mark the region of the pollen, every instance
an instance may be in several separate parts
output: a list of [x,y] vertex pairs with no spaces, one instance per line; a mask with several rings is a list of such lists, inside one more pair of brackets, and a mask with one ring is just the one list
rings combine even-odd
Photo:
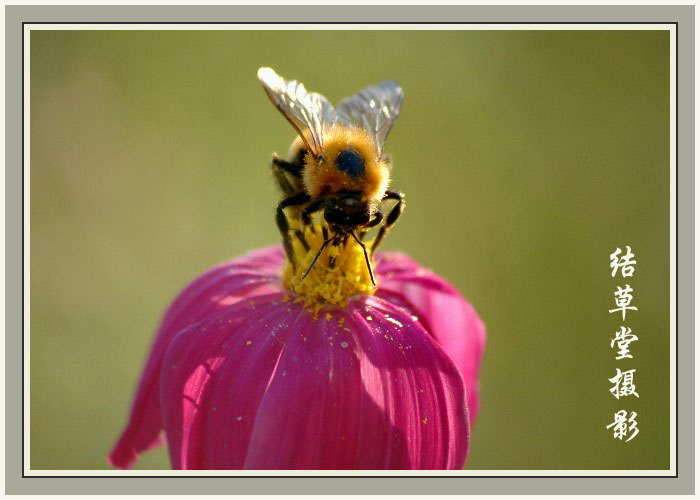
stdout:
[[[313,312],[315,318],[322,309],[346,306],[350,298],[357,295],[372,295],[375,290],[367,266],[363,250],[357,242],[350,236],[338,245],[327,245],[308,274],[304,276],[311,266],[323,243],[323,232],[319,222],[304,229],[304,237],[309,247],[307,251],[297,237],[292,241],[296,262],[296,270],[287,260],[283,272],[283,281],[286,288],[296,296],[295,301],[303,301],[306,309]],[[369,248],[372,242],[364,242]]]

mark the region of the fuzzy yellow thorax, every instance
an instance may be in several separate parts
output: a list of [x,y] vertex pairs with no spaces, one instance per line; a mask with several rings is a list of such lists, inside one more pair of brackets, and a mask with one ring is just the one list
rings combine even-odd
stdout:
[[[307,154],[303,177],[306,192],[315,198],[325,191],[336,192],[341,190],[362,191],[364,200],[372,200],[379,202],[389,185],[390,162],[385,158],[380,158],[380,152],[376,150],[371,138],[364,129],[336,124],[330,128],[324,130],[323,162],[319,163],[311,156]],[[346,150],[354,150],[364,161],[365,173],[358,177],[351,176],[339,170],[336,166],[336,160],[339,154]]]
[[[286,288],[294,294],[298,300],[305,302],[305,307],[316,315],[323,308],[336,306],[346,307],[349,298],[355,295],[372,295],[376,289],[372,283],[366,263],[363,251],[359,244],[349,234],[345,244],[340,246],[327,245],[311,271],[302,281],[302,279],[323,243],[322,225],[315,223],[305,228],[305,238],[309,246],[308,252],[298,239],[294,237],[293,244],[296,261],[296,270],[287,260],[283,272],[283,282]],[[335,264],[331,268],[329,259],[335,256]]]

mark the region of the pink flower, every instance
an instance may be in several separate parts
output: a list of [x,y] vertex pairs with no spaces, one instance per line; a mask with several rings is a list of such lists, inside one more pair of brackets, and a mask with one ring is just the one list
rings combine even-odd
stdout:
[[255,251],[211,269],[186,287],[167,310],[152,347],[136,393],[127,426],[108,458],[112,465],[128,469],[140,453],[159,443],[164,428],[174,469],[459,469],[465,465],[469,441],[469,413],[473,420],[478,408],[478,372],[485,341],[484,327],[476,313],[451,285],[400,253],[379,254],[375,268],[379,286],[375,294],[353,296],[346,306],[321,310],[317,317],[289,297],[280,276],[285,254],[278,245]]

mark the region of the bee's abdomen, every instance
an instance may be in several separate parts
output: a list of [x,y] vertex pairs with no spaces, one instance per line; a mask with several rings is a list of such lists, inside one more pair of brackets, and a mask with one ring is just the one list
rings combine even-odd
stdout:
[[365,162],[361,155],[351,149],[347,149],[340,152],[337,157],[335,162],[337,169],[352,177],[362,177],[365,173]]

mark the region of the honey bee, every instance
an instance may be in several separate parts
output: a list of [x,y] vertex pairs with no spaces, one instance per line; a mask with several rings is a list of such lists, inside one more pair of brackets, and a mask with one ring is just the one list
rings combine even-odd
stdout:
[[[341,100],[335,109],[324,96],[306,90],[304,85],[295,80],[287,81],[270,68],[264,67],[258,70],[258,78],[271,101],[294,128],[298,135],[291,145],[288,161],[273,155],[273,171],[285,197],[277,204],[276,221],[282,235],[285,252],[295,270],[296,266],[289,221],[283,209],[296,206],[303,226],[312,226],[312,215],[321,211],[328,230],[323,226],[323,243],[302,278],[306,277],[327,245],[346,245],[349,235],[362,247],[372,283],[375,284],[370,258],[382,241],[387,231],[399,219],[404,207],[404,194],[388,189],[392,164],[390,159],[383,151],[389,132],[398,116],[403,98],[403,91],[397,83],[387,80],[361,90],[354,96]],[[369,229],[383,222],[368,252],[362,240]],[[395,201],[386,219],[379,206],[385,201]],[[309,249],[302,230],[295,230],[295,235],[305,248]]]

